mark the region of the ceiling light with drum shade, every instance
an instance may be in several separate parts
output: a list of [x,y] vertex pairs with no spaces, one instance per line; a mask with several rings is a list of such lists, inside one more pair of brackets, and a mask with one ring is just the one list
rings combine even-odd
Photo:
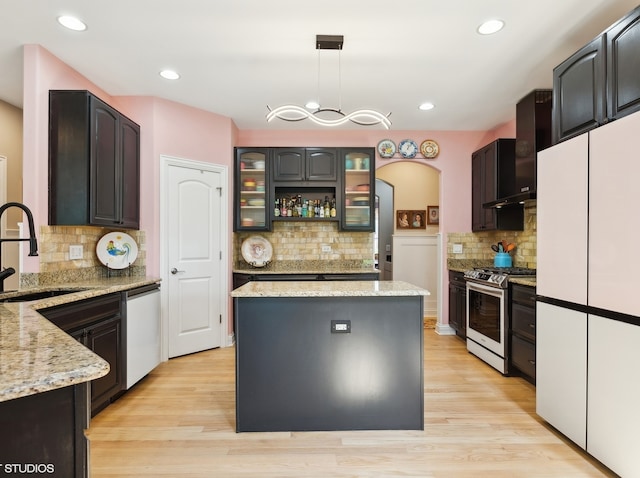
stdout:
[[[267,104],[268,113],[266,117],[268,123],[276,118],[291,122],[296,122],[308,119],[317,125],[330,127],[343,125],[349,122],[363,126],[370,126],[383,125],[387,130],[391,127],[390,112],[386,115],[371,109],[361,109],[348,113],[342,112],[341,97],[341,53],[345,38],[341,35],[316,35],[316,50],[338,50],[339,60],[339,97],[338,108],[332,108],[322,107],[319,100],[308,102],[305,107],[293,104],[280,106],[273,109]],[[318,93],[319,91],[320,63],[318,59]],[[328,120],[327,115],[335,117]]]

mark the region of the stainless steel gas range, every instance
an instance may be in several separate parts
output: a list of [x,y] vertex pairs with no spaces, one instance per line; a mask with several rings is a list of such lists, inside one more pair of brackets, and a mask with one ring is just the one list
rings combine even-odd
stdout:
[[535,277],[536,269],[518,268],[478,268],[465,272],[467,296],[467,350],[472,353],[499,371],[503,374],[508,374],[508,361],[509,293],[509,279],[516,277]]

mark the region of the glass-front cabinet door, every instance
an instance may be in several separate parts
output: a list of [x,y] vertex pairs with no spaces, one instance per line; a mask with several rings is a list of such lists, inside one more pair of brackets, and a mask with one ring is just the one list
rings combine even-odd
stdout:
[[374,148],[346,148],[341,150],[343,195],[342,204],[341,225],[343,230],[374,231],[375,169],[375,159]]
[[270,230],[270,218],[269,211],[272,206],[269,197],[269,178],[267,173],[269,169],[269,148],[235,148],[235,175],[234,226],[236,231],[247,230]]

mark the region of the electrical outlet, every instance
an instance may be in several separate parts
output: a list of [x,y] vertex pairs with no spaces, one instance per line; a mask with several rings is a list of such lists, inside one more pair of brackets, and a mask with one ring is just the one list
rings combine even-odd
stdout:
[[329,245],[322,245],[321,249],[323,253],[330,253],[331,251],[331,246]]
[[451,251],[455,254],[461,254],[463,251],[463,245],[461,244],[453,244],[453,251]]
[[83,255],[83,246],[81,245],[70,245],[69,248],[69,259],[72,260],[82,259]]

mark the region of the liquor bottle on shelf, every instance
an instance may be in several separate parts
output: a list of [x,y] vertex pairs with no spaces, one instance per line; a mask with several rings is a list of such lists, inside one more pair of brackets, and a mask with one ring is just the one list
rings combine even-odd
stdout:
[[336,202],[335,198],[332,198],[331,202],[330,215],[332,218],[337,216]]
[[275,200],[274,210],[274,214],[276,217],[280,216],[281,211],[280,200],[278,199]]

